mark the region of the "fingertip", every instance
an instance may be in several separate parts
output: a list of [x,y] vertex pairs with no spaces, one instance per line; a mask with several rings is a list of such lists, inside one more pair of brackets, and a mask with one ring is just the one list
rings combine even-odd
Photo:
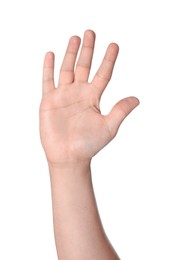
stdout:
[[138,98],[137,98],[133,96],[128,96],[130,97],[127,97],[121,100],[117,103],[117,109],[122,116],[123,117],[125,118],[129,113],[139,105],[139,101]]
[[55,58],[54,57],[54,52],[50,51],[48,51],[45,56],[46,57],[49,59]]
[[115,62],[116,59],[119,51],[119,46],[115,43],[110,43],[107,49],[105,56],[105,58],[114,62]]
[[129,96],[131,97],[126,98],[133,103],[135,107],[139,105],[140,103],[140,101],[137,97],[133,96]]
[[95,39],[95,33],[91,30],[89,29],[85,31],[83,39],[83,46],[86,47],[94,49]]
[[70,43],[73,44],[80,44],[81,40],[81,38],[79,36],[75,35],[73,35],[70,39]]
[[53,64],[54,58],[54,53],[52,51],[48,51],[47,53],[46,51],[44,62],[44,67],[51,66],[49,65]]
[[44,64],[44,68],[53,67],[54,67],[54,61],[55,57],[53,52],[51,51],[47,52],[45,55]]
[[84,34],[89,37],[94,38],[95,38],[96,35],[94,31],[90,29],[86,29],[88,30],[85,30]]
[[113,50],[113,51],[118,53],[119,51],[119,45],[117,43],[113,42],[109,44],[109,48]]

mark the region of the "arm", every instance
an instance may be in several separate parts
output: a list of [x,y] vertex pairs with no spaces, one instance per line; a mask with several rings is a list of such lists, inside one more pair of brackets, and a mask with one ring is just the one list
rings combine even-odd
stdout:
[[79,58],[75,68],[75,63],[80,44],[80,38],[76,36],[70,38],[65,56],[60,71],[59,81],[56,89],[54,82],[54,54],[50,52],[46,54],[44,63],[43,74],[43,94],[40,109],[40,130],[41,140],[47,159],[50,173],[52,197],[54,230],[57,251],[59,259],[68,260],[86,260],[90,259],[103,260],[119,259],[116,253],[108,240],[103,228],[98,211],[94,194],[91,178],[91,171],[90,167],[92,157],[115,137],[120,125],[124,119],[140,102],[134,97],[125,98],[117,103],[112,109],[109,114],[105,116],[101,114],[99,104],[101,96],[110,79],[118,52],[118,46],[113,43],[108,46],[105,56],[100,66],[91,83],[87,83],[90,71],[95,41],[95,34],[89,30],[85,32],[82,46]]
[[97,207],[94,195],[91,178],[90,163],[77,163],[65,167],[61,169],[50,169],[53,205],[54,226],[56,246],[58,253],[59,259],[67,260],[73,260],[104,259],[110,259],[115,260],[119,259],[117,255],[108,240],[102,226]]

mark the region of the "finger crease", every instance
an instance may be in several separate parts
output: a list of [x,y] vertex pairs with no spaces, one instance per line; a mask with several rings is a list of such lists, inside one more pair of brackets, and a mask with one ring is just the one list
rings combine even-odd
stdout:
[[94,48],[94,47],[83,45],[82,48],[89,49],[93,50]]
[[46,82],[53,81],[53,78],[48,78],[50,79],[43,79],[43,82]]
[[73,72],[73,69],[67,69],[61,68],[60,72]]
[[114,65],[114,61],[110,60],[106,58],[104,58],[104,62],[105,61],[113,65]]
[[109,81],[111,77],[106,77],[101,74],[98,72],[97,71],[96,76],[103,80],[108,80]]
[[77,67],[89,68],[88,69],[90,68],[90,64],[79,63],[78,62]]

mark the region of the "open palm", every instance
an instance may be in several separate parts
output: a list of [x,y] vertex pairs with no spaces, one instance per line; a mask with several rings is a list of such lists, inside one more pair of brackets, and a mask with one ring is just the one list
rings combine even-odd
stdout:
[[105,116],[101,114],[99,107],[100,98],[111,77],[118,52],[118,47],[115,43],[111,43],[108,47],[103,60],[98,70],[93,79],[89,84],[88,79],[94,50],[95,36],[94,32],[87,30],[84,35],[83,42],[79,58],[75,67],[76,59],[80,44],[80,38],[76,36],[71,37],[67,49],[60,71],[58,86],[56,88],[54,82],[54,54],[51,52],[47,53],[45,57],[43,71],[43,94],[40,106],[40,129],[41,141],[49,164],[58,164],[64,162],[89,160],[100,150],[114,138],[122,121],[139,103],[138,99],[134,97],[129,97],[120,101],[114,106],[109,114]]

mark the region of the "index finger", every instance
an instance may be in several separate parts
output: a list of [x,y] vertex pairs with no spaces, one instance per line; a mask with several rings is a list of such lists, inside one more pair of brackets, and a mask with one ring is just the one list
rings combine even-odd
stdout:
[[118,45],[115,43],[111,43],[108,47],[102,62],[99,68],[92,81],[92,85],[96,87],[100,91],[100,95],[102,94],[104,90],[111,78],[113,70],[118,53],[119,49]]

